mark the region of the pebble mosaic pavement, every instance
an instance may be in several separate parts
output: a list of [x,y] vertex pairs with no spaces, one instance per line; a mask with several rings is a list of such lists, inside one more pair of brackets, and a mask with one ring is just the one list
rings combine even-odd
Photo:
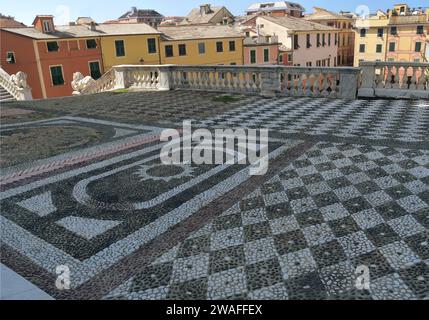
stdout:
[[[429,103],[425,101],[381,100],[340,100],[243,97],[229,105],[209,103],[215,95],[210,93],[179,92],[174,102],[174,91],[167,94],[137,93],[120,95],[97,95],[90,98],[80,98],[78,106],[70,106],[72,99],[4,104],[1,108],[34,111],[30,113],[17,112],[21,116],[43,114],[48,119],[21,118],[2,121],[2,135],[49,126],[75,128],[86,126],[100,131],[99,139],[83,145],[65,144],[63,152],[47,158],[20,162],[2,170],[0,179],[1,223],[1,262],[20,274],[56,299],[404,299],[429,299]],[[249,176],[247,165],[217,166],[161,166],[158,157],[162,144],[156,139],[164,126],[181,127],[181,120],[189,118],[201,127],[249,127],[270,129],[270,165],[266,176]],[[55,289],[55,270],[57,265],[68,265],[71,272],[71,289],[62,291]],[[355,286],[356,266],[367,265],[370,271],[370,290],[358,290]],[[138,112],[132,121],[125,119],[134,107]],[[96,112],[107,102],[106,113],[99,117]],[[161,108],[157,122],[153,101]],[[85,103],[98,109],[84,108]],[[125,111],[121,116],[121,102]]]

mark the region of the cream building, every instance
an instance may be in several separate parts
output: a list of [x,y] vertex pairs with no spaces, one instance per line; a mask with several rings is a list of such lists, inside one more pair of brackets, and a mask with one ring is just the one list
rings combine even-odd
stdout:
[[339,30],[333,27],[289,16],[281,17],[261,16],[256,18],[256,27],[265,35],[277,36],[279,42],[285,50],[291,52],[292,62],[288,61],[293,65],[298,66],[336,66],[338,49],[337,39]]

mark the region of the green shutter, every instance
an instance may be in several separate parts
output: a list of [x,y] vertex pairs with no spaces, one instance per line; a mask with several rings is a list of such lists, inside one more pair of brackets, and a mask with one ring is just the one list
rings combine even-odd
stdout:
[[64,84],[64,80],[62,72],[62,68],[61,66],[57,66],[55,67],[51,67],[51,73],[53,85],[62,85]]
[[99,62],[90,62],[90,73],[92,78],[96,80],[100,78],[101,76],[101,74]]
[[256,52],[255,50],[251,50],[250,53],[250,61],[252,64],[256,63]]

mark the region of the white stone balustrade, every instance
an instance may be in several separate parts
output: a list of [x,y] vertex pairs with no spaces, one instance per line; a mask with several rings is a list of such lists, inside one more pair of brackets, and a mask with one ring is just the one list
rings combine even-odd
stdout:
[[86,94],[122,89],[173,90],[171,89],[194,90],[238,93],[249,94],[258,94],[269,97],[284,95],[293,96],[330,97],[334,98],[355,99],[357,93],[360,74],[360,69],[343,67],[334,68],[273,66],[201,66],[189,65],[185,66],[171,65],[152,66],[142,65],[122,65],[113,67],[108,73],[82,92]]
[[374,62],[364,61],[359,64],[362,71],[361,82],[358,93],[358,97],[376,98],[374,97],[385,98],[397,98],[420,99],[429,99],[429,63],[397,62]]
[[15,75],[10,76],[6,71],[0,68],[0,85],[8,92],[17,100],[32,100],[32,96],[31,89],[28,85],[26,81],[26,74],[22,72],[19,72]]

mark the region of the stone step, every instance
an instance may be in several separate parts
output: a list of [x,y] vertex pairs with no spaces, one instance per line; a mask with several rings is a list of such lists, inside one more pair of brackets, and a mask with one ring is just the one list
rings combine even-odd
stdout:
[[0,102],[15,101],[16,99],[5,89],[0,85]]

